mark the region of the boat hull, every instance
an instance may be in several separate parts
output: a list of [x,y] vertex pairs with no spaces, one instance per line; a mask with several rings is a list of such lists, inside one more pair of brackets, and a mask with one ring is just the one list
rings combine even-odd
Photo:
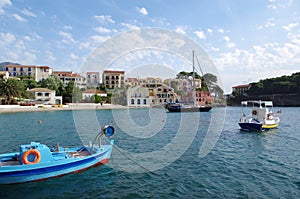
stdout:
[[81,157],[77,158],[61,160],[47,163],[39,164],[18,165],[13,167],[5,166],[0,167],[0,184],[10,184],[26,182],[33,181],[37,181],[44,180],[49,178],[58,177],[66,174],[78,172],[85,170],[91,167],[107,163],[110,157],[112,150],[112,145],[105,145],[103,149],[99,149],[99,152],[89,156],[81,158]]
[[208,112],[210,111],[212,107],[192,107],[188,108],[180,107],[169,107],[167,108],[169,112]]
[[241,128],[241,130],[248,131],[265,131],[277,128],[279,124],[278,123],[274,124],[271,124],[265,125],[261,123],[250,123],[244,122],[246,123],[239,123],[239,125]]

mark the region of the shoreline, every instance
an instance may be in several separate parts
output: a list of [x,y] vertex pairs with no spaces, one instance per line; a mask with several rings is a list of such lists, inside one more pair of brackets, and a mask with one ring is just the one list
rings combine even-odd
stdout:
[[35,106],[30,106],[10,105],[0,105],[0,114],[3,113],[7,113],[26,112],[38,112],[55,111],[74,110],[101,110],[120,109],[131,108],[133,107],[124,106],[120,105],[108,104],[99,105],[101,104],[89,104],[87,103],[83,104],[79,103],[75,103],[73,104],[64,105],[61,107],[54,107],[51,105],[43,105],[43,107]]

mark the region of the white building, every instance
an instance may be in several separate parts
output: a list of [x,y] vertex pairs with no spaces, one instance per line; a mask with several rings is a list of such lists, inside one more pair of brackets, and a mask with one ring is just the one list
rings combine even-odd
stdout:
[[37,101],[42,103],[40,104],[52,104],[50,105],[58,104],[62,104],[62,96],[55,96],[56,91],[45,88],[34,88],[27,91],[34,93],[36,102]]
[[127,104],[128,106],[137,107],[137,106],[144,107],[150,107],[150,102],[149,89],[141,86],[134,86],[136,87],[132,87],[128,88],[127,93]]
[[21,77],[32,78],[36,81],[38,82],[44,79],[45,79],[49,78],[52,73],[52,68],[51,68],[47,66],[43,66],[25,65],[7,65],[3,67],[3,70],[8,72],[10,77]]
[[89,98],[95,95],[96,94],[101,97],[107,97],[107,93],[104,92],[99,90],[93,89],[89,89],[82,92],[83,99]]

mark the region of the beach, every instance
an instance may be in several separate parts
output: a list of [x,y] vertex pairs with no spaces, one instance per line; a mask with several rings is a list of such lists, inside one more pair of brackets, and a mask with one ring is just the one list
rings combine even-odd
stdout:
[[51,105],[28,106],[12,105],[0,105],[0,114],[3,113],[23,112],[29,112],[48,111],[52,111],[71,110],[84,110],[103,109],[120,109],[129,108],[126,106],[111,104],[106,104],[100,105],[102,104],[86,103],[71,103],[67,105],[63,105],[62,107],[55,107]]

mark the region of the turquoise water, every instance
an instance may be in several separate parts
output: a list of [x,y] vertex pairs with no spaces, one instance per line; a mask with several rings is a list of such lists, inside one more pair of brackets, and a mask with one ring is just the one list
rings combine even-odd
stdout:
[[[74,111],[35,112],[27,113],[10,113],[0,114],[0,153],[18,150],[19,145],[37,141],[52,146],[58,143],[65,146],[75,146],[91,137],[90,129],[97,127],[88,123],[96,118],[102,126],[108,123],[113,122],[117,129],[117,133],[114,137],[116,147],[114,150],[109,164],[103,166],[95,167],[83,172],[39,182],[34,182],[12,185],[0,185],[0,198],[300,198],[300,152],[299,148],[300,138],[300,108],[282,108],[282,116],[279,128],[265,133],[240,132],[237,123],[241,114],[241,109],[236,107],[228,107],[222,132],[212,150],[203,158],[199,157],[199,151],[204,142],[210,121],[215,121],[213,113],[225,109],[217,107],[209,113],[187,113],[183,115],[176,113],[166,113],[158,111],[155,116],[150,114],[148,109],[117,110],[77,111],[74,116]],[[167,155],[160,155],[150,156],[153,151],[161,151],[165,146],[169,146],[176,137],[182,121],[182,117],[187,117],[185,132],[187,138],[193,136],[192,129],[196,126],[197,131],[190,145],[184,137],[174,147],[170,147]],[[128,133],[133,123],[137,126],[135,134]],[[76,126],[89,130],[77,133]],[[138,159],[137,153],[145,154],[144,160]],[[186,148],[181,156],[180,146]],[[157,170],[156,165],[165,165]],[[78,122],[74,117],[79,118],[83,123]],[[148,125],[156,119],[155,125]],[[171,162],[167,161],[179,155]],[[200,114],[199,122],[195,122]],[[38,124],[38,120],[42,120],[42,124]],[[120,123],[121,117],[124,121]]]

